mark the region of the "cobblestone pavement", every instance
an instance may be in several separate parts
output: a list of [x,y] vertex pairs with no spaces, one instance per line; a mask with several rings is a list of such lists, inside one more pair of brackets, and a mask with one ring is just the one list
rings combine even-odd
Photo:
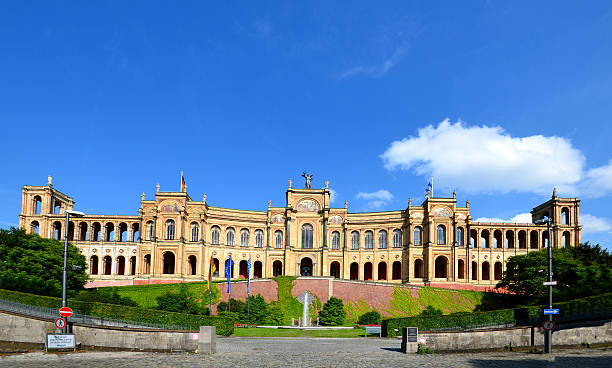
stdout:
[[535,367],[608,368],[612,367],[612,349],[557,350],[549,355],[520,352],[467,353],[420,355],[399,353],[399,340],[370,338],[366,339],[262,338],[217,338],[217,353],[209,356],[190,353],[99,352],[85,352],[54,354],[47,354],[40,352],[4,356],[0,357],[0,367],[84,367],[88,368],[143,367],[221,367],[225,368],[246,367],[332,367],[340,366],[353,368],[390,366],[409,367],[457,367],[496,368]]

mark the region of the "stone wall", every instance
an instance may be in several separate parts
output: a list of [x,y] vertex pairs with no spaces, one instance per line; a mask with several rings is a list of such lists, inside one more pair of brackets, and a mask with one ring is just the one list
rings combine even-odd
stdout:
[[[154,330],[134,330],[114,328],[107,328],[75,325],[73,331],[76,337],[76,343],[89,346],[119,348],[124,349],[168,351],[195,351],[197,347],[197,342],[191,339],[191,332],[158,331]],[[30,343],[45,343],[46,334],[55,332],[53,321],[32,318],[23,316],[0,312],[0,323],[3,327],[0,331],[0,341],[8,341]]]
[[[532,329],[533,331],[533,346],[544,346],[544,332],[543,328],[520,327],[510,328],[485,330],[457,332],[419,332],[419,337],[426,339],[425,346],[435,351],[494,349],[503,348],[510,345],[514,347],[524,347],[532,345]],[[557,330],[553,332],[553,346],[566,345],[579,345],[583,343],[591,344],[612,342],[612,321],[607,323],[593,326],[568,328],[571,326],[562,326]]]

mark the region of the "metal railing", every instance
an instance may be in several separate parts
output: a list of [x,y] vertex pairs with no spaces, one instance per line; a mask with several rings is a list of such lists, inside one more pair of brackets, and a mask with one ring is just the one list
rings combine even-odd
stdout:
[[[104,318],[87,315],[74,310],[73,316],[69,317],[69,322],[77,324],[136,329],[150,329],[173,330],[191,330],[189,326],[168,325],[151,323]],[[59,318],[58,308],[51,308],[35,306],[0,299],[0,310],[28,316],[53,320]]]

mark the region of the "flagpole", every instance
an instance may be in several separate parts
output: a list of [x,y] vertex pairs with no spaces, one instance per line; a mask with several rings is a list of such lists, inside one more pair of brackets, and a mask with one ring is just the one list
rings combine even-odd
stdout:
[[213,258],[211,254],[211,258],[209,264],[209,315],[212,315],[212,274]]
[[249,328],[250,318],[250,275],[251,261],[251,257],[249,256],[248,270],[247,281],[247,328]]

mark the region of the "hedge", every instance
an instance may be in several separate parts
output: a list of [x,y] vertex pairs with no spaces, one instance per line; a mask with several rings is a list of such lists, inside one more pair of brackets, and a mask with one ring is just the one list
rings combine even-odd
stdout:
[[[511,309],[496,310],[487,312],[461,313],[440,316],[395,318],[384,319],[382,323],[382,335],[389,337],[401,335],[402,327],[415,326],[421,330],[454,329],[458,330],[481,326],[493,326],[506,324],[529,325],[540,325],[544,319],[543,309],[548,307],[540,306],[530,306]],[[567,322],[612,317],[612,292],[595,296],[589,297],[553,304],[554,308],[560,309],[560,315],[554,317],[556,321]]]
[[[182,326],[188,329],[195,330],[199,330],[199,326],[215,326],[217,335],[228,336],[233,333],[235,320],[227,317],[209,316],[169,312],[164,311],[119,305],[99,303],[92,303],[69,300],[68,305],[76,311],[90,316],[104,318],[135,322],[141,322],[173,326]],[[0,290],[0,299],[16,302],[23,304],[49,308],[58,308],[62,305],[60,298],[42,296],[6,290]]]
[[514,323],[514,311],[511,309],[498,310],[487,312],[463,312],[454,314],[437,316],[421,316],[398,318],[384,319],[382,323],[382,336],[389,337],[401,335],[401,329],[404,327],[417,327],[421,330],[446,329],[467,329],[472,327],[501,325]]

